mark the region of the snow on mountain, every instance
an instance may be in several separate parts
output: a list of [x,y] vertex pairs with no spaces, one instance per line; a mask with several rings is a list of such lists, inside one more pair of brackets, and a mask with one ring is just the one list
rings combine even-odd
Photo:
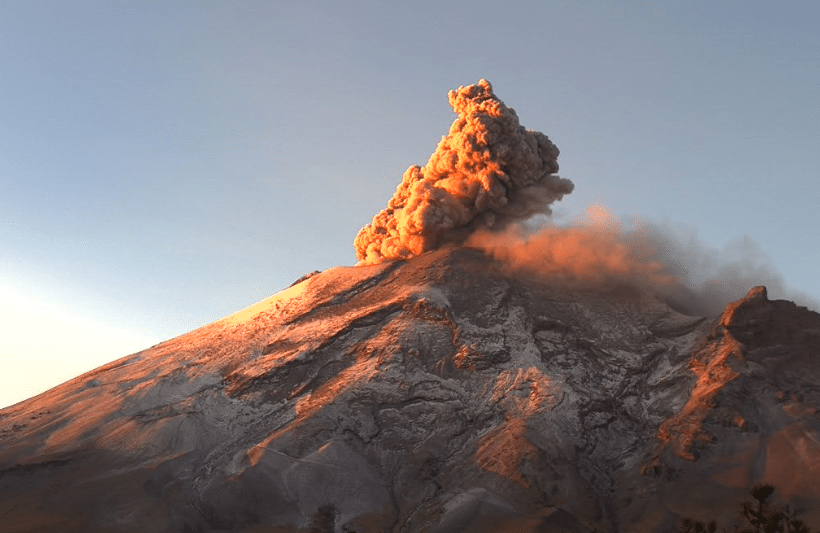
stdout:
[[683,315],[649,292],[626,285],[600,290],[573,289],[535,276],[514,275],[476,249],[446,247],[411,259],[317,273],[256,305],[203,328],[106,365],[29,400],[0,411],[0,524],[3,531],[328,531],[343,532],[674,531],[679,515],[706,518],[731,515],[751,484],[765,479],[807,510],[808,523],[820,523],[820,417],[820,369],[814,360],[820,347],[820,315],[785,301],[769,301],[760,287],[713,319]]

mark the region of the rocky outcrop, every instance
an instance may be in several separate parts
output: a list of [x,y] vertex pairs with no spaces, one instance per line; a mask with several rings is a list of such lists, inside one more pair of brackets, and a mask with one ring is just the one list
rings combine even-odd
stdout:
[[209,326],[107,365],[32,399],[0,411],[0,523],[2,531],[301,531],[372,532],[533,531],[663,532],[673,530],[680,515],[706,519],[741,500],[750,484],[767,479],[808,510],[807,521],[819,523],[820,406],[820,315],[783,301],[768,301],[764,288],[756,288],[715,319],[682,315],[646,291],[618,286],[586,291],[507,274],[476,250],[449,247],[402,262],[331,270],[311,276],[267,300]]

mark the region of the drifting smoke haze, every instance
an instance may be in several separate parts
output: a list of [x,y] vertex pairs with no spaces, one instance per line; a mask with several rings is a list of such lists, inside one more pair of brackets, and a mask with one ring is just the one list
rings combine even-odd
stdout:
[[707,247],[693,233],[658,224],[647,224],[642,230],[646,237],[646,241],[655,258],[664,265],[664,271],[679,280],[674,290],[666,293],[672,302],[693,313],[711,316],[719,314],[728,303],[744,296],[754,286],[765,285],[772,299],[787,299],[814,310],[820,309],[820,302],[804,294],[796,292],[787,287],[782,277],[773,266],[770,259],[750,237],[746,236],[730,241],[720,251]]
[[559,281],[563,284],[583,288],[595,288],[621,284],[647,284],[666,289],[673,287],[678,283],[678,278],[669,274],[646,232],[640,230],[624,231],[620,223],[616,220],[602,207],[595,205],[589,207],[586,218],[566,227],[548,224],[535,228],[529,225],[519,223],[497,232],[482,230],[476,231],[465,242],[466,246],[481,249],[514,271],[523,271]]
[[624,285],[650,290],[681,310],[694,315],[717,316],[727,304],[742,297],[754,286],[765,285],[772,298],[786,298],[813,309],[819,309],[818,303],[807,296],[789,291],[767,257],[749,237],[734,240],[721,250],[709,249],[693,234],[669,226],[637,221],[629,226],[622,224],[603,207],[595,205],[589,208],[586,217],[569,225],[560,226],[549,223],[538,226],[520,223],[497,232],[482,230],[474,232],[465,242],[466,246],[480,249],[500,262],[513,273],[525,273],[551,279],[566,285],[586,289],[607,289]]
[[559,150],[544,134],[522,128],[515,112],[495,96],[489,82],[483,81],[448,93],[450,103],[458,116],[424,167],[410,166],[389,203],[354,239],[359,264],[373,264],[395,259],[408,259],[446,244],[458,244],[480,249],[513,272],[542,276],[575,287],[604,290],[621,284],[651,290],[676,307],[691,314],[714,316],[722,311],[726,304],[745,295],[753,286],[766,285],[772,297],[787,298],[814,309],[820,308],[818,301],[790,292],[766,256],[748,236],[732,242],[721,251],[706,248],[695,236],[666,225],[638,223],[626,227],[601,206],[590,206],[586,217],[569,225],[556,225],[551,221],[533,226],[533,215],[551,215],[550,205],[573,191],[573,182],[557,176]]

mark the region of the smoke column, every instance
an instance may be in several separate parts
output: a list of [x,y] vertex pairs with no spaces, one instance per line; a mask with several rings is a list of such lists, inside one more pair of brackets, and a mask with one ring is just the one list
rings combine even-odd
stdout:
[[549,205],[572,191],[573,183],[557,176],[559,150],[543,133],[527,130],[521,125],[515,112],[495,96],[489,82],[482,79],[477,83],[448,93],[449,102],[458,116],[424,167],[414,165],[408,168],[387,207],[375,216],[372,222],[361,230],[354,241],[359,264],[372,264],[391,259],[407,259],[433,249],[447,242],[460,242],[478,228],[502,228],[511,221],[520,220],[537,213],[550,213]]

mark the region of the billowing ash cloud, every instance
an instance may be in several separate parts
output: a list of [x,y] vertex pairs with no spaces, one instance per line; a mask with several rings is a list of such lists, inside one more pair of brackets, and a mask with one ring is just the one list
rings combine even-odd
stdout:
[[717,315],[727,303],[743,296],[755,285],[766,285],[772,298],[786,297],[817,310],[820,306],[815,300],[789,291],[765,255],[747,238],[730,244],[724,251],[709,250],[692,235],[684,235],[670,227],[653,224],[640,224],[625,228],[602,207],[592,207],[586,219],[567,226],[550,222],[533,228],[532,214],[550,214],[550,205],[572,191],[573,183],[556,175],[559,150],[544,134],[522,128],[515,112],[495,96],[489,82],[480,79],[479,83],[448,92],[449,102],[458,116],[424,167],[410,166],[389,203],[356,237],[355,246],[360,264],[372,264],[393,259],[408,259],[450,242],[481,249],[514,273],[527,273],[572,286],[599,289],[625,284],[650,289],[677,308],[693,314]]
[[478,228],[501,228],[511,221],[523,219],[537,213],[550,213],[549,205],[572,191],[573,183],[557,176],[559,150],[543,133],[527,130],[521,125],[515,112],[495,96],[489,82],[482,80],[475,84],[448,93],[449,102],[458,116],[424,167],[413,165],[404,173],[402,181],[386,208],[375,216],[372,223],[363,228],[354,240],[359,264],[372,264],[391,259],[405,259],[416,256],[448,242],[460,242]]

